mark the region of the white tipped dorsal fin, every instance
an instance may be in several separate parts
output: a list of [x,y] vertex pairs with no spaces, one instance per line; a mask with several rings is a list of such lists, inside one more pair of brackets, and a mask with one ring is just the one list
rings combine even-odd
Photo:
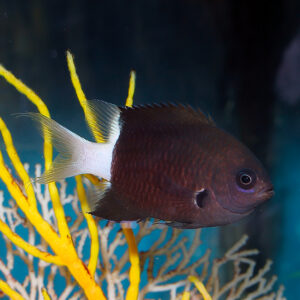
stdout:
[[89,112],[92,117],[87,119],[88,128],[95,137],[97,141],[111,142],[115,142],[116,139],[119,135],[119,123],[120,111],[119,107],[113,104],[100,100],[89,100],[86,105]]

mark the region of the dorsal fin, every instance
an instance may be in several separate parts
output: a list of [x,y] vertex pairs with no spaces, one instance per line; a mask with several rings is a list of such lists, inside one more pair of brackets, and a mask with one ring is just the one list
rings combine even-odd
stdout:
[[176,122],[189,123],[195,123],[204,124],[212,126],[216,126],[212,119],[207,117],[200,109],[193,109],[190,105],[184,106],[186,105],[178,104],[167,103],[165,104],[160,104],[142,105],[134,106],[131,108],[128,107],[124,108],[120,108],[122,121],[130,120],[132,122],[139,124],[144,121],[150,119],[154,123],[171,123],[176,120]]
[[100,141],[107,142],[114,140],[114,136],[119,136],[119,121],[120,111],[119,107],[113,104],[100,100],[90,100],[85,104],[91,118],[87,119],[86,120],[88,124],[88,128],[91,132],[91,133],[95,138],[98,143]]

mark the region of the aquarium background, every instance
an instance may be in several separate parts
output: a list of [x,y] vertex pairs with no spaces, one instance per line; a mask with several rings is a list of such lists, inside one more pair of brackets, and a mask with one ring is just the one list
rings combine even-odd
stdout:
[[[197,1],[193,0],[181,1],[10,1],[2,0],[0,4],[0,62],[39,94],[46,102],[54,119],[83,136],[89,137],[81,110],[70,81],[66,65],[65,52],[69,48],[74,55],[78,73],[88,99],[100,99],[121,105],[126,99],[130,69],[135,69],[137,74],[134,104],[169,102],[188,103],[201,109],[212,116],[216,123],[239,138],[263,161],[270,173],[275,187],[275,196],[254,214],[241,222],[216,229],[205,229],[207,236],[214,235],[219,253],[228,248],[245,232],[251,237],[248,246],[258,248],[261,252],[258,258],[258,266],[262,266],[267,257],[274,261],[273,273],[279,275],[279,282],[285,285],[287,299],[298,299],[300,295],[300,217],[300,53],[299,0],[254,1]],[[11,130],[16,146],[23,160],[34,164],[42,161],[42,145],[40,137],[31,122],[13,117],[12,113],[35,110],[33,106],[0,78],[0,113]]]

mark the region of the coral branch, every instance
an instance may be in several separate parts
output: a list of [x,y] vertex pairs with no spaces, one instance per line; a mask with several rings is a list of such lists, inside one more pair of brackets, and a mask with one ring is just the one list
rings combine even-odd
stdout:
[[2,280],[0,280],[0,290],[11,298],[11,299],[16,300],[25,300],[22,296],[11,288],[7,283]]
[[10,193],[26,216],[35,227],[37,230],[45,239],[50,245],[54,245],[59,242],[59,238],[53,229],[41,216],[36,209],[27,205],[27,199],[20,189],[20,188],[12,176],[4,163],[1,151],[0,152],[0,177],[6,185]]
[[203,296],[204,300],[212,300],[211,296],[208,293],[204,285],[203,284],[197,277],[193,276],[189,276],[188,279],[190,281],[195,284],[196,287],[202,296]]
[[190,293],[186,291],[185,291],[182,296],[181,300],[190,300]]
[[[16,78],[13,74],[0,65],[0,74],[12,85],[21,93],[23,94],[38,108],[39,112],[45,116],[50,117],[49,111],[47,107],[41,98],[28,87],[20,80]],[[67,238],[70,234],[65,217],[63,208],[60,201],[58,192],[55,183],[49,183],[49,190],[53,204],[53,209],[57,219],[58,227],[60,233],[62,237]],[[45,131],[44,138],[44,148],[45,166],[46,170],[50,168],[52,161],[52,156],[53,152],[51,140],[50,136]]]
[[[140,276],[139,259],[135,240],[134,235],[131,229],[126,228],[125,231],[123,227],[123,231],[126,237],[128,243],[130,260],[131,264],[130,274],[130,285],[127,293],[128,297],[132,297],[126,299],[137,299],[138,293],[138,288],[140,280]],[[95,123],[95,119],[91,111],[90,112],[87,105],[87,100],[81,86],[76,70],[74,63],[72,54],[67,50],[67,61],[70,74],[73,85],[80,103],[84,111],[87,122],[92,130],[92,131],[97,142],[103,142],[101,132],[96,131],[93,125]],[[130,103],[133,97],[135,84],[135,72],[131,72],[128,99],[129,103],[126,102],[126,105],[132,105],[132,102]]]
[[[0,75],[2,76],[13,86],[22,94],[23,94],[35,105],[36,105],[41,114],[46,115],[44,116],[50,117],[50,115],[49,111],[47,107],[40,97],[20,80],[15,77],[11,72],[7,70],[1,65],[0,66]],[[45,154],[46,169],[47,168],[49,168],[52,162],[52,145],[50,140],[48,136],[48,138],[44,140],[44,153],[46,154],[47,151],[47,158]]]
[[60,235],[63,239],[68,240],[70,235],[70,232],[67,223],[65,215],[62,204],[61,203],[59,194],[55,183],[53,182],[52,182],[48,184],[49,192],[50,193],[53,207],[53,210],[57,221],[58,229]]
[[89,180],[92,184],[96,185],[100,184],[103,180],[102,180],[95,176],[91,174],[84,174],[83,176]]
[[86,268],[83,262],[79,259],[75,250],[70,235],[67,239],[61,240],[53,230],[49,224],[45,221],[35,209],[28,208],[28,205],[23,206],[24,200],[20,202],[20,199],[25,197],[20,190],[19,186],[15,182],[13,178],[5,166],[3,160],[1,152],[0,153],[0,176],[6,185],[9,191],[32,224],[41,235],[46,240],[53,250],[65,263],[74,277],[83,289],[89,299],[105,299],[102,291],[99,286],[98,287]]
[[139,256],[137,248],[135,241],[134,235],[132,230],[123,226],[123,231],[125,235],[128,244],[129,250],[129,259],[131,264],[131,268],[129,272],[130,285],[127,292],[126,299],[126,300],[137,299],[138,295],[140,279],[140,273]]
[[48,291],[44,288],[42,288],[42,292],[43,298],[45,300],[51,300],[50,296],[49,295],[47,292]]
[[[41,216],[35,208],[27,205],[27,198],[24,196],[19,187],[5,166],[1,152],[0,154],[0,176],[5,183],[9,191],[32,224],[48,243],[56,254],[64,260],[70,271],[78,282],[83,288],[87,296],[91,299],[105,299],[102,291],[92,278],[89,272],[87,272],[86,267],[78,257],[73,245],[62,205],[61,204],[59,194],[57,189],[55,183],[49,183],[49,191],[51,196],[53,207],[57,220],[59,230],[63,240],[61,240],[46,221]],[[49,112],[41,99],[19,80],[1,66],[0,67],[0,75],[2,75],[14,86],[21,92],[25,94],[34,104],[36,104],[41,113],[49,116]],[[45,142],[44,146],[45,156],[45,161],[50,162],[52,159],[52,146],[49,137],[45,136]],[[46,168],[51,165],[46,163]]]
[[21,248],[28,253],[36,257],[41,259],[46,262],[51,263],[58,265],[64,265],[64,264],[60,257],[54,256],[49,253],[42,251],[23,240],[22,238],[11,230],[7,224],[5,224],[1,219],[0,222],[0,231],[10,240],[17,246]]
[[136,78],[136,74],[134,70],[133,69],[130,73],[130,78],[128,92],[128,96],[126,100],[126,106],[132,107],[133,103],[133,98],[135,90],[135,84]]
[[72,54],[68,51],[67,52],[67,62],[69,70],[72,83],[76,93],[77,97],[84,112],[84,114],[88,124],[92,130],[95,140],[99,143],[103,143],[104,141],[102,134],[100,130],[95,130],[94,125],[95,124],[97,123],[95,118],[92,112],[87,104],[87,100],[85,95],[82,89],[80,81],[78,75],[77,75],[75,66]]
[[82,183],[82,179],[81,176],[76,176],[77,190],[78,195],[81,205],[84,216],[87,222],[87,223],[91,238],[91,243],[90,258],[88,266],[88,269],[93,277],[96,270],[98,258],[99,250],[99,241],[98,237],[97,226],[94,219],[93,218],[88,212],[90,211],[86,197],[84,188]]
[[[14,147],[10,133],[2,119],[0,119],[0,128],[8,154],[23,183],[18,182],[7,167],[0,152],[0,176],[13,199],[5,199],[7,193],[0,190],[0,230],[3,234],[5,257],[0,257],[0,272],[5,281],[0,279],[0,297],[6,294],[11,299],[73,299],[106,299],[100,286],[106,286],[108,300],[123,300],[150,299],[150,293],[154,294],[155,299],[163,293],[169,293],[169,300],[210,299],[218,300],[223,299],[237,300],[242,298],[252,300],[259,299],[284,300],[282,285],[276,292],[273,287],[277,276],[266,276],[272,264],[269,260],[261,270],[255,273],[255,260],[251,257],[259,252],[256,250],[243,250],[247,237],[243,237],[227,251],[223,257],[215,259],[211,262],[211,251],[201,243],[200,236],[201,230],[185,231],[154,224],[150,222],[137,223],[138,230],[135,238],[133,230],[122,224],[122,228],[111,222],[97,224],[90,214],[83,213],[89,211],[84,187],[90,189],[92,184],[101,186],[103,180],[89,174],[85,174],[86,180],[81,176],[76,177],[76,188],[72,194],[67,193],[68,184],[65,180],[59,181],[59,190],[54,182],[44,187],[37,183],[27,187],[29,167],[28,163],[23,166]],[[41,113],[49,117],[49,112],[43,101],[30,89],[0,65],[0,74],[36,105]],[[81,87],[76,71],[72,55],[67,51],[68,66],[73,84],[88,123],[93,123],[93,114],[87,110],[87,101]],[[50,137],[46,135],[44,144],[45,162],[47,169],[52,161],[52,146]],[[126,103],[127,107],[132,105],[135,86],[135,74],[132,70]],[[16,278],[11,273],[16,271],[19,261],[28,268],[24,279]],[[65,286],[60,295],[56,294],[54,283],[57,275],[65,279]],[[91,242],[88,266],[82,261]],[[28,236],[25,242],[16,232],[25,232]],[[65,217],[62,203],[72,212]],[[41,165],[36,165],[36,176],[41,176]],[[139,292],[139,285],[143,271],[145,280]],[[96,141],[101,142],[100,133],[95,135]],[[138,253],[137,242],[143,251]],[[228,268],[229,272],[224,273],[222,268]],[[96,126],[91,126],[92,130],[97,130]],[[129,288],[125,291],[129,280]],[[69,229],[68,223],[72,224]]]
[[[126,296],[126,300],[137,299],[138,297],[140,278],[140,269],[139,256],[135,239],[133,232],[130,228],[126,228],[122,226],[123,231],[125,235],[128,244],[129,250],[129,259],[131,264],[131,268],[129,274],[130,285],[127,292]],[[128,96],[125,105],[131,107],[133,103],[133,97],[135,89],[135,72],[131,70],[129,83]]]
[[13,144],[12,137],[3,120],[0,117],[0,130],[3,137],[6,148],[6,150],[16,170],[23,182],[28,198],[29,205],[34,206],[36,206],[36,200],[34,191],[32,185],[28,183],[30,183],[30,179],[21,161]]

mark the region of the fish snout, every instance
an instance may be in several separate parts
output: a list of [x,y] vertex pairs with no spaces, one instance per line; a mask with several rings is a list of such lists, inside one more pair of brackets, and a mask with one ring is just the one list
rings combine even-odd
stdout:
[[258,198],[259,202],[262,202],[267,200],[274,196],[274,194],[275,194],[273,185],[271,185],[261,190],[258,194]]

